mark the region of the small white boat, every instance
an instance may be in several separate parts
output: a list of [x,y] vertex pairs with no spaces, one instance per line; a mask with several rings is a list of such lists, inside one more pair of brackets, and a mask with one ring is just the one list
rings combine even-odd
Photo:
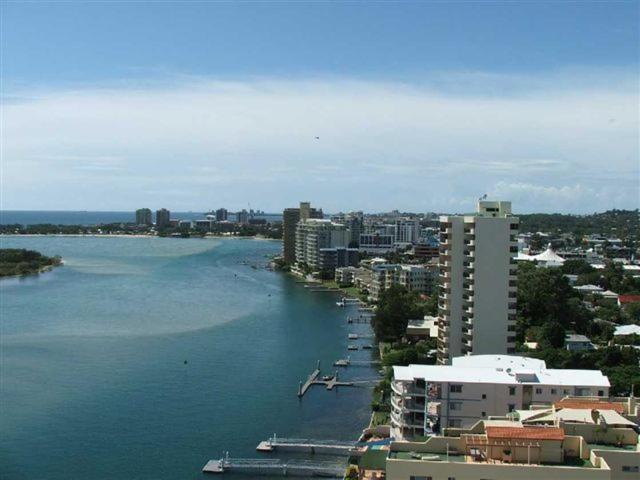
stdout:
[[345,307],[345,305],[344,301],[339,301],[335,303],[337,304],[336,305],[340,307]]
[[350,350],[359,350],[359,349],[358,345],[351,344],[349,345],[348,345],[347,349]]
[[353,340],[357,340],[358,338],[358,334],[353,333],[349,333],[348,335],[348,339]]
[[370,344],[366,344],[361,347],[364,349],[371,349],[374,347]]

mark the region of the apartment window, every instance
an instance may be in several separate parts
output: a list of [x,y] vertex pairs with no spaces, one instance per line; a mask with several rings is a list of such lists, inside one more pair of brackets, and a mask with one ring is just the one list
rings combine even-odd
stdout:
[[542,394],[543,391],[542,388],[536,388],[535,393],[539,395]]
[[564,389],[563,391],[563,395],[569,395],[569,391],[568,389]]
[[458,411],[462,409],[462,403],[460,402],[450,402],[449,405],[450,410],[453,410]]
[[551,390],[551,394],[553,395],[557,394],[557,389],[553,388]]
[[604,391],[602,390],[598,390],[598,396],[600,397],[604,396]]
[[448,477],[448,480],[456,480],[455,477]]
[[636,466],[622,466],[622,471],[625,472],[638,472],[640,471],[640,467]]
[[450,392],[453,393],[462,393],[462,385],[458,384],[451,384],[450,387]]
[[486,413],[484,410],[482,413],[481,411],[481,416],[484,417],[486,417]]
[[487,398],[487,395],[486,394],[482,394],[482,398],[483,400]]
[[410,480],[432,480],[432,477],[430,476],[410,476]]
[[516,395],[516,387],[509,387],[509,395],[512,396]]
[[508,354],[512,354],[516,352],[515,348],[508,348],[507,351]]
[[449,419],[448,424],[449,427],[454,428],[460,428],[461,426],[461,419]]
[[511,412],[515,411],[516,406],[514,405],[516,404],[508,404],[508,412]]

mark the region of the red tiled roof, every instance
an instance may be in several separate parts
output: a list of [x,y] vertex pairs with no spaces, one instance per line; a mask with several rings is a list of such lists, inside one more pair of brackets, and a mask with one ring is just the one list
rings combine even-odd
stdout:
[[585,399],[575,400],[577,399],[566,399],[553,403],[556,408],[582,409],[603,410],[612,410],[622,414],[624,411],[624,406],[619,403],[605,402],[594,399],[593,400]]
[[640,302],[640,295],[619,295],[618,299],[619,303],[633,303]]
[[535,440],[563,440],[565,436],[564,429],[555,427],[489,427],[486,427],[487,438],[510,439]]

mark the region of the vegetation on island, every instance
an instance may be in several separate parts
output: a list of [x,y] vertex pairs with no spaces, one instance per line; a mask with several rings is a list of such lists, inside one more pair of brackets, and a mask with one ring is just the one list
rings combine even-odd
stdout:
[[0,249],[0,277],[15,276],[33,274],[39,273],[45,270],[61,264],[61,258],[57,256],[53,257],[48,257],[36,251],[24,249]]

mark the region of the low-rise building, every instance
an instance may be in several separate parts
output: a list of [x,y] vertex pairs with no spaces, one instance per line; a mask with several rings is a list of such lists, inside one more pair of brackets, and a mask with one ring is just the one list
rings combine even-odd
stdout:
[[[501,480],[533,480],[542,479],[565,480],[626,480],[637,479],[640,471],[640,455],[636,433],[631,425],[615,427],[617,435],[602,434],[603,429],[601,424],[583,424],[576,430],[563,421],[543,426],[524,425],[519,421],[489,420],[480,422],[467,429],[450,429],[445,436],[433,436],[422,442],[392,442],[386,461],[386,480],[480,480],[484,479]],[[588,435],[598,441],[589,442]]]
[[437,267],[430,268],[424,265],[376,264],[371,266],[372,274],[372,280],[370,292],[371,299],[375,301],[379,300],[380,294],[393,285],[399,285],[404,287],[409,291],[415,291],[421,293],[431,293],[437,273]]
[[614,337],[619,337],[631,335],[640,335],[640,325],[634,325],[632,324],[628,325],[615,326]]
[[640,295],[619,295],[617,301],[619,307],[623,308],[630,304],[635,303],[640,303]]
[[566,350],[571,351],[584,351],[593,350],[596,348],[587,336],[579,334],[567,334],[565,337],[565,346]]
[[422,319],[409,320],[406,332],[406,336],[411,339],[418,340],[428,338],[438,338],[438,317],[430,316],[427,315]]
[[339,267],[335,269],[334,280],[341,286],[345,287],[355,285],[355,281],[357,277],[367,271],[366,269],[360,267],[352,266],[347,266],[345,267]]
[[525,357],[502,355],[480,355],[453,358],[451,366],[420,365],[398,366],[393,367],[391,424],[394,437],[400,439],[432,434],[446,427],[469,428],[479,420],[539,404],[548,405],[569,395],[579,396],[608,397],[610,383],[607,377],[597,370],[547,369],[544,361]]

